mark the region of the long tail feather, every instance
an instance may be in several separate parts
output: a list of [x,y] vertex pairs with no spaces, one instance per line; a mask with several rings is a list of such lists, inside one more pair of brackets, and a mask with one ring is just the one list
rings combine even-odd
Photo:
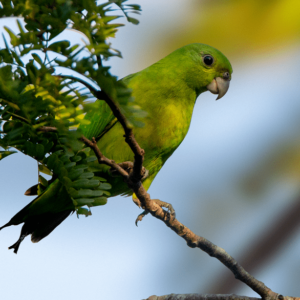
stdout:
[[70,212],[74,212],[74,210],[67,210],[54,214],[50,214],[46,216],[41,220],[40,221],[38,225],[33,231],[31,237],[31,241],[34,243],[38,242],[42,239],[48,235],[60,224],[72,213]]
[[[20,245],[26,236],[31,234],[31,241],[35,243],[39,241],[48,235],[60,224],[75,210],[67,210],[57,213],[47,213],[30,218],[26,221],[24,223],[21,230],[20,236],[16,243],[15,243],[7,249],[14,249],[14,253],[18,254],[17,253]],[[11,224],[8,223],[2,227],[10,226]]]
[[26,236],[25,235],[21,235],[23,236],[20,236],[19,240],[11,246],[7,248],[10,249],[14,249],[14,253],[17,254],[19,247],[21,243]]

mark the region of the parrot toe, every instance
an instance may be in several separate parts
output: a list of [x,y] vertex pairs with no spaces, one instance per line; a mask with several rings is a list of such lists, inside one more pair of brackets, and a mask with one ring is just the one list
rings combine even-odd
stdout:
[[138,216],[135,222],[135,225],[138,226],[138,222],[139,222],[140,220],[141,222],[145,215],[146,216],[149,212],[145,210],[146,211],[144,211],[140,214]]
[[168,211],[169,215],[175,218],[176,216],[175,210],[171,204],[166,202],[164,202],[158,199],[154,199],[151,201],[153,201],[157,204],[162,208],[166,208]]
[[[173,207],[170,203],[164,202],[158,199],[152,199],[152,201],[153,201],[157,204],[162,208],[166,208],[167,209],[170,216],[168,217],[171,217],[171,215],[174,219],[176,216],[176,215],[175,211]],[[138,226],[138,222],[143,220],[142,219],[150,212],[146,210],[139,214],[135,222],[136,226]]]

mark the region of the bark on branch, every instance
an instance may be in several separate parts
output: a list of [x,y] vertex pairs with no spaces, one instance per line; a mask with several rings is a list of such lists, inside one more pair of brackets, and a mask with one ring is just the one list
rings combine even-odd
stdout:
[[233,294],[169,294],[171,295],[158,296],[154,296],[156,295],[151,296],[144,300],[260,300],[260,298],[241,296]]
[[[155,295],[151,296],[143,300],[262,300],[259,298],[251,297],[235,295],[236,294],[168,294],[170,295],[157,296]],[[299,300],[299,298],[293,297],[287,297],[289,296],[284,297],[280,294],[278,298],[280,300],[286,299],[284,300]]]
[[55,127],[46,126],[42,126],[38,128],[37,127],[37,131],[48,132],[57,132],[57,128]]
[[104,164],[110,166],[110,167],[115,169],[119,174],[123,176],[125,180],[128,179],[128,174],[125,170],[112,160],[109,159],[104,156],[99,149],[96,142],[95,138],[92,138],[92,141],[83,136],[80,139],[81,141],[85,143],[85,145],[91,148],[94,152],[96,157],[97,157],[99,164]]

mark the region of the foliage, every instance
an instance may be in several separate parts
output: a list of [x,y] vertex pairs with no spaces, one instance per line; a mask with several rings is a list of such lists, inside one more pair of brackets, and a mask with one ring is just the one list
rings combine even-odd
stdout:
[[[129,89],[114,76],[110,74],[108,66],[103,66],[102,61],[115,56],[121,57],[121,53],[111,47],[107,40],[113,37],[122,24],[113,22],[120,17],[115,11],[121,11],[129,22],[137,24],[137,20],[129,16],[129,13],[139,13],[140,9],[139,5],[125,5],[126,0],[112,0],[100,4],[94,0],[22,0],[8,1],[1,1],[0,17],[18,17],[17,22],[19,30],[17,35],[9,27],[4,27],[10,38],[8,42],[3,34],[5,48],[0,49],[0,146],[3,150],[0,153],[0,160],[14,153],[16,149],[37,160],[39,164],[39,171],[57,178],[65,185],[72,198],[78,213],[89,215],[89,211],[82,209],[83,205],[92,206],[105,204],[106,200],[102,195],[108,195],[109,186],[103,178],[95,178],[94,173],[88,169],[87,163],[94,159],[78,140],[81,135],[80,125],[88,125],[89,121],[83,118],[84,114],[97,108],[98,102],[94,99],[93,91],[100,89],[119,103],[121,109],[134,116],[139,109],[129,105],[133,100]],[[60,34],[66,30],[76,30],[85,36],[85,45],[71,45],[70,41],[60,39]],[[41,193],[49,183],[41,174],[37,193]],[[95,89],[80,88],[80,83],[87,87],[96,86]]]

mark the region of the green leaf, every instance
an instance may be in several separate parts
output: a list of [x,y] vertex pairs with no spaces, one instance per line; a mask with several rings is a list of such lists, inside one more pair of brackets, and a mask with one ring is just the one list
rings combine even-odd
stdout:
[[101,183],[99,187],[99,189],[106,190],[107,190],[111,189],[111,185],[108,183]]
[[98,198],[94,198],[94,202],[93,202],[90,204],[87,205],[90,207],[104,205],[107,203],[107,198],[105,197],[96,197]]
[[110,192],[104,190],[102,191],[104,195],[109,196],[111,195]]
[[10,54],[10,48],[3,33],[2,32],[2,36],[5,44],[6,49]]
[[136,19],[131,17],[127,17],[128,22],[133,23],[131,24],[138,25],[139,24],[139,20]]
[[48,50],[49,50],[60,53],[65,54],[69,54],[76,49],[72,48],[70,53],[66,53],[67,48],[71,47],[70,46],[70,41],[65,40],[63,41],[59,41],[51,44],[48,48]]
[[11,40],[10,41],[11,43],[14,47],[18,45],[18,37],[7,27],[5,26],[3,27],[5,30],[9,35]]
[[24,146],[25,149],[25,153],[30,156],[33,157],[35,157],[37,152],[36,153],[36,148],[34,144],[28,141],[27,141]]
[[85,215],[86,217],[92,215],[91,211],[85,208],[80,208],[82,207],[76,209],[77,216],[78,215]]
[[92,172],[85,172],[80,175],[80,179],[81,179],[88,178],[86,179],[93,178],[94,177],[94,173]]
[[98,180],[78,179],[80,180],[77,180],[72,183],[72,187],[76,188],[77,189],[81,188],[85,189],[94,188],[98,187],[100,183]]
[[37,160],[41,160],[43,159],[45,154],[44,150],[44,146],[41,144],[37,144],[36,147],[36,154],[35,156]]
[[17,24],[21,34],[24,33],[25,33],[25,32],[19,19],[17,19]]
[[43,176],[39,175],[39,181],[44,187],[48,187],[48,182]]
[[79,198],[91,198],[98,197],[103,195],[103,192],[98,190],[85,189],[82,189],[78,190],[77,194],[73,196],[74,199]]
[[73,188],[70,186],[72,186],[72,182],[69,177],[65,176],[63,175],[65,174],[60,173],[62,174],[59,174],[60,181],[64,184],[67,189]]
[[78,178],[84,171],[84,169],[83,168],[77,169],[74,170],[74,168],[72,169],[68,172],[68,176],[72,181]]
[[98,176],[94,176],[94,178],[92,179],[98,180],[102,182],[108,181],[106,179]]
[[77,166],[73,167],[73,170],[77,170],[81,169],[84,170],[88,168],[88,166],[83,164],[81,165],[75,165]]
[[54,145],[53,141],[44,140],[43,142],[44,148],[45,153],[49,153],[49,152],[52,148]]
[[94,201],[94,199],[90,198],[77,198],[79,199],[73,200],[73,204],[76,206],[82,206],[93,203]]
[[37,61],[42,67],[43,64],[43,62],[42,59],[39,57],[40,56],[35,53],[31,53],[31,54],[35,61]]
[[65,168],[68,169],[69,169],[75,166],[76,164],[76,162],[70,162],[66,164],[65,163]]
[[1,98],[0,101],[0,102],[4,102],[8,104],[6,105],[8,105],[14,109],[19,110],[20,110],[19,106],[16,104]]
[[24,64],[21,59],[15,52],[11,50],[11,53],[15,60],[16,60],[17,64],[23,67],[24,65]]
[[85,160],[88,162],[92,162],[97,160],[97,157],[95,156],[89,156],[91,157],[87,157]]
[[70,158],[72,160],[70,161],[77,162],[79,161],[82,160],[82,157],[78,155],[79,156],[74,156]]
[[58,157],[56,153],[54,153],[48,157],[47,160],[47,167],[51,170],[52,168],[52,171],[55,164],[56,161],[58,161]]
[[54,174],[44,165],[40,164],[38,166],[39,173],[40,172],[51,176],[52,175]]

